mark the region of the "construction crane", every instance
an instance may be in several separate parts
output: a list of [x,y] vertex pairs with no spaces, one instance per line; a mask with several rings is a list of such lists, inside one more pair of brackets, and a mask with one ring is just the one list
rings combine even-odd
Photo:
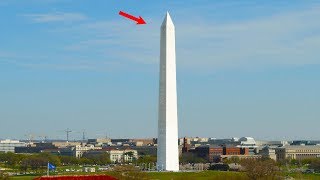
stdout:
[[31,134],[25,134],[25,136],[26,136],[29,143],[28,142],[28,146],[32,146],[30,145],[34,142],[32,142],[34,139],[35,135],[30,133]]
[[82,141],[84,144],[86,140],[85,137],[85,132],[86,134],[85,129],[83,129],[82,134]]
[[68,128],[63,132],[66,132],[67,138],[67,142],[69,142],[69,133],[73,132]]
[[87,133],[85,129],[80,130],[82,131],[72,131],[75,133],[81,134],[82,136],[82,138],[80,138],[81,142],[84,143],[86,142],[86,135]]
[[40,135],[38,136],[43,144],[44,143],[47,141],[48,136],[46,135]]

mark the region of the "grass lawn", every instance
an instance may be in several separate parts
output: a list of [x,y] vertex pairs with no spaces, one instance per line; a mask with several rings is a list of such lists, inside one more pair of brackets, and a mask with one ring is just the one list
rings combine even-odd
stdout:
[[291,173],[287,174],[287,175],[296,179],[300,179],[313,180],[320,179],[320,174],[315,174],[317,173],[313,174],[309,174],[295,173]]
[[[144,173],[144,178],[156,180],[156,179],[163,180],[172,180],[179,179],[177,180],[187,179],[185,180],[192,179],[239,179],[239,180],[243,179],[247,179],[245,174],[244,173],[232,172],[209,171],[204,171],[202,172],[152,172]],[[34,178],[38,176],[16,176],[9,178],[12,179],[17,179],[26,180]],[[109,173],[103,173],[105,174],[113,176],[118,177],[115,173],[111,172]],[[85,173],[64,173],[64,175],[70,174],[87,174]],[[104,174],[102,173],[91,173],[93,174]],[[90,173],[86,173],[89,174],[91,174]]]
[[31,180],[39,176],[13,176],[11,177],[10,178],[10,179],[17,180]]
[[[138,176],[146,179],[159,180],[190,180],[194,179],[205,180],[227,179],[238,180],[247,180],[248,178],[245,173],[241,172],[223,171],[204,171],[200,172],[145,172],[143,176]],[[303,174],[295,173],[293,174],[287,174],[290,176],[299,179],[320,179],[320,174]],[[62,173],[65,175],[73,175],[77,174],[80,175],[87,174],[85,175],[94,174],[104,174],[120,178],[121,179],[126,179],[122,177],[121,177],[119,173],[113,172],[107,172],[103,173],[99,172],[101,173]],[[18,179],[23,180],[30,180],[38,176],[31,175],[29,176],[18,176],[10,177],[10,179],[14,179],[14,180]]]
[[148,173],[148,177],[150,177],[150,179],[168,180],[177,179],[204,179],[240,179],[238,180],[244,179],[248,179],[246,175],[244,173],[238,172],[232,172],[214,171],[204,171],[200,172],[156,172]]

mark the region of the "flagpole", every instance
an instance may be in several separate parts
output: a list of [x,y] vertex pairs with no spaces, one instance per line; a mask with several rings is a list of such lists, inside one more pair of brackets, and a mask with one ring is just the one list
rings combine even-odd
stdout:
[[49,176],[49,163],[48,161],[47,168],[47,176]]

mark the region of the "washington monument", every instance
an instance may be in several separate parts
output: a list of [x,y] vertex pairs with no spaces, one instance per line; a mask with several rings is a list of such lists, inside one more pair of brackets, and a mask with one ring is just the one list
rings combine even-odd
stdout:
[[176,76],[176,65],[175,42],[175,28],[170,16],[168,11],[161,26],[160,54],[160,71],[159,94],[158,135],[157,160],[157,164],[158,170],[171,171],[179,171],[178,136],[178,126],[177,103]]

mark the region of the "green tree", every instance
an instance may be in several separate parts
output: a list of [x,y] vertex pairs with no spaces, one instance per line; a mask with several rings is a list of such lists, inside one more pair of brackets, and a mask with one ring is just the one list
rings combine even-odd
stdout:
[[29,163],[28,161],[24,159],[25,160],[22,160],[20,164],[20,168],[19,168],[22,172],[26,173],[29,166],[28,162]]
[[240,162],[240,158],[236,156],[232,156],[230,159],[231,162],[236,164]]
[[0,180],[8,180],[9,178],[8,174],[5,173],[0,171]]
[[45,169],[47,165],[47,161],[48,162],[45,158],[37,156],[38,155],[32,155],[27,158],[23,160],[25,161],[21,163],[28,165],[27,166],[28,168],[29,166],[32,170],[37,171],[40,169]]
[[314,161],[318,159],[316,158],[308,158],[310,159],[305,159],[301,160],[301,163],[304,165],[309,165]]
[[80,160],[78,158],[71,156],[59,156],[60,162],[64,165],[75,165],[80,164]]
[[310,169],[314,169],[316,172],[320,172],[320,159],[318,158],[316,159],[315,159],[310,163],[309,167]]
[[123,155],[123,159],[126,155],[127,156],[131,159],[132,159],[133,163],[135,161],[134,157],[134,153],[131,151],[127,152],[126,151]]
[[104,153],[99,156],[100,162],[101,165],[110,164],[111,162],[110,158],[110,154],[106,152]]
[[207,160],[200,157],[199,157],[193,153],[187,152],[189,153],[183,153],[179,158],[180,160],[179,161],[184,164],[189,163],[203,163],[207,162]]
[[157,161],[157,157],[156,156],[148,155],[143,155],[145,156],[140,156],[137,161],[137,163],[141,164],[144,163],[156,163]]
[[56,166],[60,166],[61,164],[61,162],[58,156],[56,155],[55,155],[48,153],[41,153],[37,155],[37,156],[45,161],[50,162],[50,163],[55,165]]
[[79,159],[79,164],[84,165],[90,165],[94,164],[94,160],[93,162],[91,159],[84,157],[83,157]]
[[8,153],[0,153],[0,162],[4,163],[7,167],[14,169],[15,169],[19,168],[20,164],[21,161],[26,157],[28,156],[26,155],[21,154],[17,154],[10,152],[6,152]]
[[40,153],[38,154],[34,154],[23,157],[23,158],[19,164],[19,166],[20,170],[26,172],[28,169],[29,168],[35,171],[41,170],[45,170],[47,167],[47,163],[49,162],[57,166],[61,165],[61,162],[58,156],[47,153]]
[[89,154],[85,153],[83,156],[83,158],[87,158],[90,162],[90,164],[106,165],[107,164],[111,163],[110,156],[107,152],[103,152],[105,153],[97,154]]
[[0,161],[4,162],[7,166],[12,167],[17,166],[20,161],[19,156],[11,152],[6,152],[8,153],[0,153]]
[[271,160],[252,159],[243,159],[245,160],[241,160],[240,164],[245,168],[245,171],[248,177],[253,180],[261,179],[266,178],[271,179],[275,179],[275,178],[278,174],[278,169],[274,160],[269,159]]

